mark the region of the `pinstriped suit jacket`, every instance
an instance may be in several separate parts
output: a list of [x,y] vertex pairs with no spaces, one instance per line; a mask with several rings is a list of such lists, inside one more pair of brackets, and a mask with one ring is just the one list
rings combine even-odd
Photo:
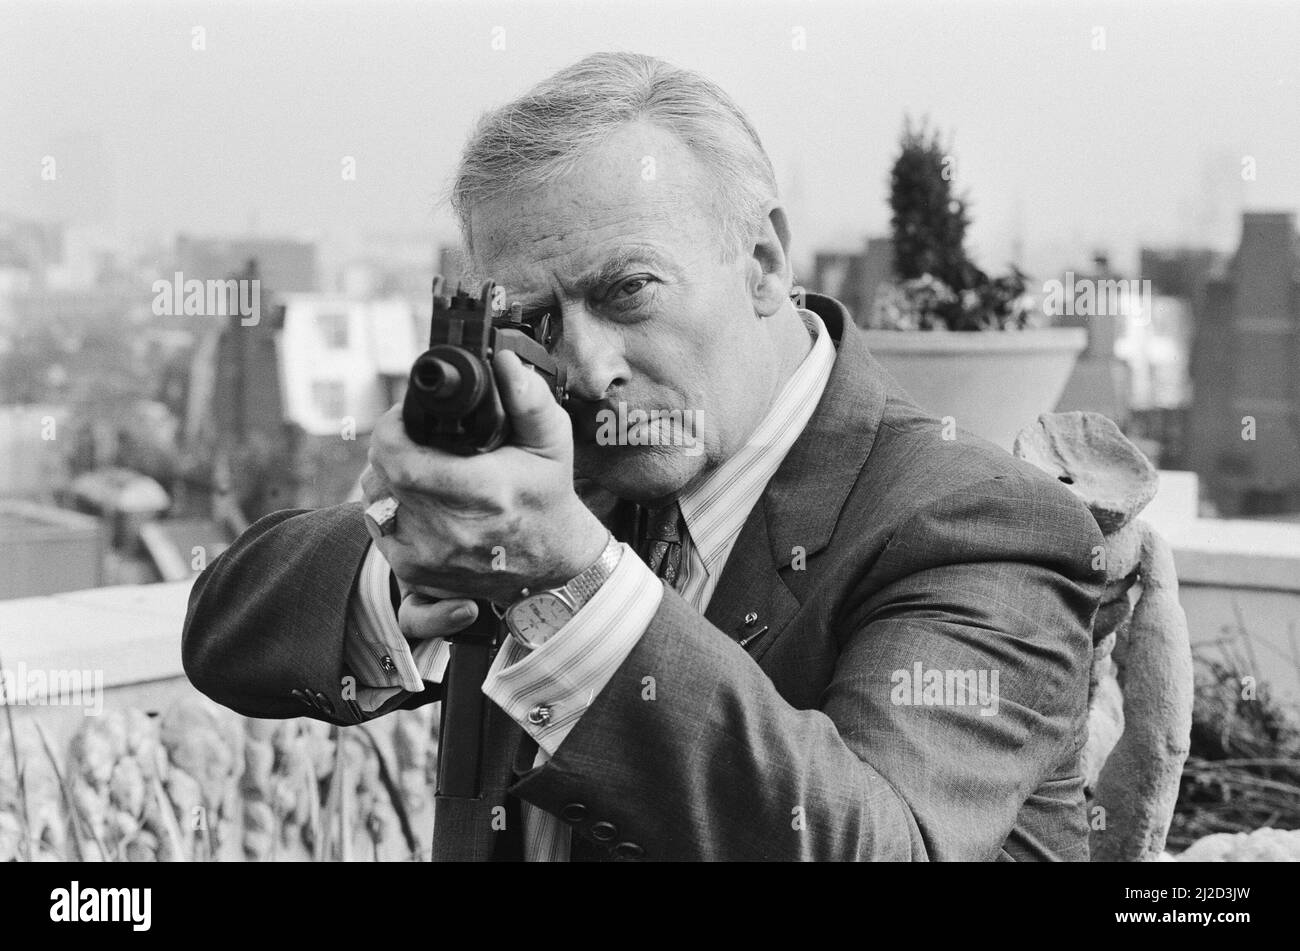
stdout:
[[[548,764],[535,769],[521,730],[493,706],[488,721],[483,799],[442,803],[434,858],[468,860],[509,857],[516,838],[493,827],[493,809],[518,797],[562,817],[575,828],[575,858],[943,860],[1086,860],[1088,845],[1079,754],[1085,739],[1092,622],[1104,577],[1091,564],[1101,534],[1082,503],[1053,479],[975,437],[941,438],[939,422],[918,409],[868,352],[847,311],[833,299],[809,294],[806,306],[819,314],[838,345],[832,376],[809,424],[751,512],[703,617],[669,589],[648,631]],[[343,639],[348,600],[369,541],[358,504],[310,512],[280,511],[259,521],[205,571],[193,589],[183,639],[185,669],[197,688],[228,707],[257,718],[308,716],[347,726],[366,717],[342,697]],[[394,698],[373,716],[438,700],[438,686]],[[955,688],[976,675],[994,695],[964,696]],[[767,632],[739,646],[758,626]]]

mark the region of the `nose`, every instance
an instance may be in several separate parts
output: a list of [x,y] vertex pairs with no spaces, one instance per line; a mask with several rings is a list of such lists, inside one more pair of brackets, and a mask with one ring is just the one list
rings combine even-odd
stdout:
[[599,401],[626,385],[631,375],[623,351],[623,338],[616,328],[595,318],[583,306],[579,305],[564,305],[561,315],[561,334],[555,351],[556,359],[565,370],[568,393],[571,399],[592,402]]

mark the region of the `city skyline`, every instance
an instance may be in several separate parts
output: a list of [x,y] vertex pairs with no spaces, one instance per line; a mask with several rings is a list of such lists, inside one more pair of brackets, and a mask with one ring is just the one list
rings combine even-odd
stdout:
[[1120,269],[1135,265],[1139,245],[1234,247],[1241,210],[1300,209],[1300,66],[1289,53],[1300,45],[1300,24],[1283,18],[1281,6],[1253,5],[1246,16],[1230,4],[865,4],[795,2],[701,7],[669,3],[584,5],[337,3],[309,9],[224,3],[4,4],[0,52],[14,83],[0,110],[0,212],[73,222],[114,235],[281,235],[310,238],[345,258],[376,233],[426,234],[433,245],[455,240],[454,225],[438,201],[475,116],[591,50],[633,48],[706,72],[750,113],[773,160],[793,221],[796,261],[809,261],[815,249],[860,247],[865,236],[888,233],[887,178],[904,115],[926,116],[953,141],[957,183],[971,198],[970,248],[982,265],[995,270],[1013,259],[1042,277],[1105,249]]

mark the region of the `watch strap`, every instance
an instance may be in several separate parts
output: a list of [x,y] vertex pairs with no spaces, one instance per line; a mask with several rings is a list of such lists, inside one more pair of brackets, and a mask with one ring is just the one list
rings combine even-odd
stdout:
[[600,556],[596,562],[566,584],[560,589],[569,601],[575,612],[591,599],[613,572],[619,561],[622,550],[622,544],[611,534]]
[[529,638],[517,630],[512,615],[519,608],[530,600],[546,596],[559,600],[570,613],[570,619],[589,601],[612,574],[619,562],[622,552],[622,544],[611,534],[597,561],[564,585],[525,596],[510,606],[502,614],[511,637],[528,650],[534,650],[542,645],[558,632],[559,628],[543,631],[540,637]]

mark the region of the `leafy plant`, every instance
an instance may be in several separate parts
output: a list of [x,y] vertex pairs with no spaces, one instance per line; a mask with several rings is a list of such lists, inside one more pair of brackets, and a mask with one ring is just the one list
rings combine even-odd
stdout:
[[1180,851],[1207,834],[1249,832],[1266,827],[1285,829],[1300,828],[1300,729],[1293,712],[1272,698],[1264,684],[1258,685],[1254,694],[1242,690],[1250,671],[1259,669],[1228,649],[1219,657],[1198,655],[1190,753],[1182,776],[1179,798],[1168,837],[1170,851]]
[[926,121],[914,129],[910,116],[905,119],[900,152],[891,172],[891,193],[894,263],[896,276],[905,282],[928,274],[958,293],[968,287],[968,260],[964,249],[965,233],[969,223],[965,199],[957,196],[953,189],[953,156],[943,145],[937,131],[930,132]]
[[955,159],[938,134],[929,130],[926,122],[915,128],[910,117],[905,120],[899,155],[892,168],[890,202],[892,213],[894,268],[897,283],[886,286],[876,300],[873,325],[893,329],[946,329],[950,330],[1019,329],[1030,324],[1032,308],[1025,294],[1025,275],[1012,265],[1008,274],[993,279],[968,259],[964,244],[969,221],[966,198],[955,193],[953,185]]

